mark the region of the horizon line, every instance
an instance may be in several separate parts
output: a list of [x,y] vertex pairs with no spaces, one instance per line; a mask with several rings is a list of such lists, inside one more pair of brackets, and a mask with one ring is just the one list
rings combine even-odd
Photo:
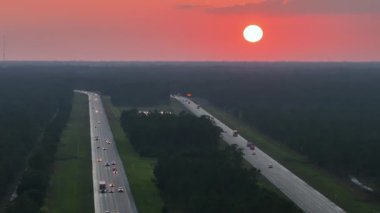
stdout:
[[245,60],[6,60],[1,63],[380,63],[380,60],[353,60],[349,61],[343,60],[325,60],[327,61],[319,60],[321,61],[313,60],[288,60],[290,61],[284,60],[263,61]]

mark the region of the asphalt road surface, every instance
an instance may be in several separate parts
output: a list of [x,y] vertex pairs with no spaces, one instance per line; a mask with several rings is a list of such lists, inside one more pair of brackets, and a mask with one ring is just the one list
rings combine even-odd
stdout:
[[[127,177],[116,147],[113,137],[102,103],[100,96],[98,94],[84,91],[75,91],[88,95],[89,99],[89,107],[91,135],[92,163],[94,198],[95,213],[103,213],[107,212],[114,213],[118,212],[123,213],[136,213],[138,212],[130,189]],[[106,192],[101,192],[99,184],[100,181],[106,181]]]
[[234,144],[238,145],[242,150],[244,155],[243,157],[255,168],[260,169],[261,174],[265,177],[305,212],[316,213],[326,213],[345,212],[345,211],[310,186],[272,158],[256,147],[252,151],[247,145],[248,141],[239,135],[236,137],[233,136],[233,130],[207,112],[200,106],[184,96],[171,95],[171,98],[175,99],[185,106],[190,112],[199,117],[203,115],[207,115],[211,117],[217,126],[223,129],[222,137],[224,141],[231,145]]

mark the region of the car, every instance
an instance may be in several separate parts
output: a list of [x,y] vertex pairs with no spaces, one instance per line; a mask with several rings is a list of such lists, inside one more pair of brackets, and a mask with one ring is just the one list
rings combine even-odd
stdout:
[[255,145],[253,143],[249,142],[247,142],[247,147],[251,149],[251,150],[255,150]]
[[267,167],[269,168],[273,168],[273,165],[271,164]]
[[112,182],[111,184],[110,182],[109,187],[115,187],[115,186]]
[[117,162],[113,161],[112,160],[111,165],[116,165],[116,163]]
[[102,158],[98,158],[97,161],[98,162],[102,162]]
[[107,148],[103,147],[103,150],[107,150]]
[[117,191],[120,192],[124,192],[124,188],[122,187],[118,187]]
[[97,149],[101,148],[99,147],[101,146],[97,146]]
[[105,164],[106,167],[110,166],[110,165],[107,161]]

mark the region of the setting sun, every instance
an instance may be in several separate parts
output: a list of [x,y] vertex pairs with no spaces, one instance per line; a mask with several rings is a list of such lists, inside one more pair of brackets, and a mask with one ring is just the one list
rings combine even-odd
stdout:
[[261,40],[263,36],[263,31],[259,26],[255,25],[248,25],[244,30],[243,35],[245,39],[249,42],[253,43],[257,42]]

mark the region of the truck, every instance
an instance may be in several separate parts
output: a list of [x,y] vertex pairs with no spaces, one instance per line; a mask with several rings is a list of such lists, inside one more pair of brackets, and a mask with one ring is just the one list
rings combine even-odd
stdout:
[[233,137],[237,137],[238,135],[238,131],[237,130],[233,130]]
[[107,192],[107,188],[106,183],[105,181],[99,181],[99,189],[100,193],[106,193]]

